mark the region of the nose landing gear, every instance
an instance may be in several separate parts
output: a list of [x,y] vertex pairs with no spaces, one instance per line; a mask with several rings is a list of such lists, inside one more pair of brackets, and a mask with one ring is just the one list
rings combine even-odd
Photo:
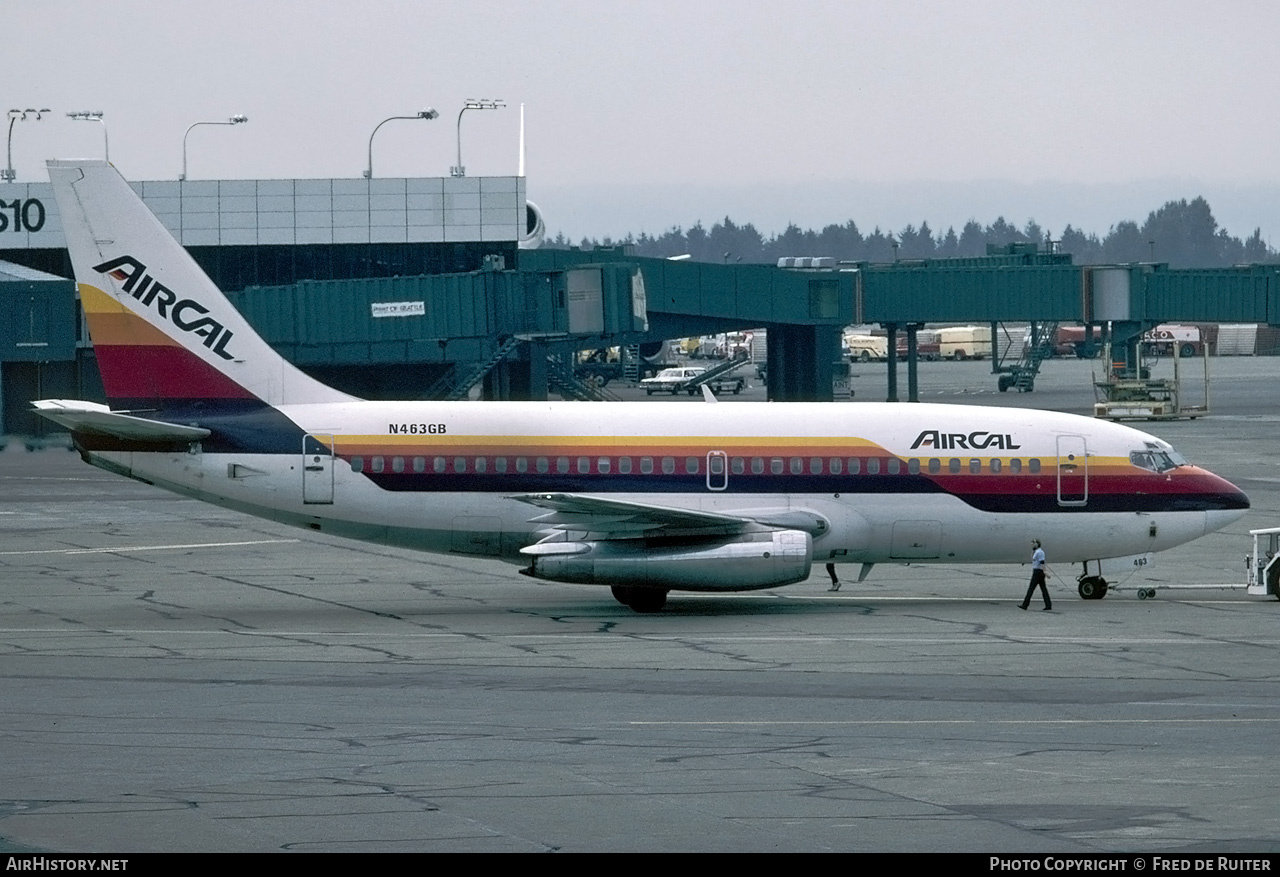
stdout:
[[1078,591],[1080,598],[1088,600],[1095,600],[1104,598],[1108,591],[1108,582],[1100,576],[1089,575],[1085,574],[1078,578]]

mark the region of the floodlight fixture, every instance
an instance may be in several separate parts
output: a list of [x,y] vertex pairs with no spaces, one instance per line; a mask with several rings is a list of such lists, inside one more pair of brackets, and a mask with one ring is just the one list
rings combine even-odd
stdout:
[[109,143],[106,124],[105,124],[103,111],[86,111],[67,112],[67,117],[74,120],[91,121],[97,121],[102,125],[104,138],[104,157],[109,163]]
[[9,121],[6,156],[6,167],[0,170],[0,182],[13,182],[16,178],[16,172],[12,165],[12,141],[14,122],[27,120],[29,114],[34,114],[36,122],[42,119],[44,113],[52,112],[47,108],[37,109],[29,108],[24,110],[16,109],[8,110],[7,115]]
[[199,121],[189,126],[184,135],[182,154],[183,158],[182,163],[182,171],[179,177],[180,182],[187,180],[187,139],[192,130],[197,126],[206,125],[213,125],[232,126],[244,123],[248,121],[248,117],[242,114],[237,114],[230,117],[225,121]]
[[457,121],[457,165],[450,168],[451,176],[458,177],[465,177],[465,167],[462,162],[461,147],[461,123],[463,114],[468,110],[494,110],[507,106],[503,100],[483,98],[479,99],[469,98],[464,103],[463,107],[459,113]]
[[430,120],[438,118],[439,114],[436,109],[429,107],[411,116],[393,116],[385,119],[376,126],[370,136],[368,146],[368,163],[363,175],[367,179],[371,179],[373,174],[372,163],[372,145],[374,136],[383,125],[392,120],[413,120],[417,119]]

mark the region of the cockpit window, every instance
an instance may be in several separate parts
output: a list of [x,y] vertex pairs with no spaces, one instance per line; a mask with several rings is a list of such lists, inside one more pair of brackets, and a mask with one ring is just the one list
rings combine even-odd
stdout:
[[1164,448],[1148,445],[1147,450],[1135,451],[1130,452],[1130,460],[1133,465],[1153,472],[1162,473],[1187,464],[1187,461],[1171,448]]

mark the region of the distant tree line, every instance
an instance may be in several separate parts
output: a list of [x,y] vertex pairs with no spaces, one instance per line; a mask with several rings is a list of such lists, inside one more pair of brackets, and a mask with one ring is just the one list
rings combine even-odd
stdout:
[[559,234],[546,245],[559,248],[628,245],[636,255],[663,258],[686,254],[696,261],[776,264],[777,258],[791,256],[830,256],[838,260],[871,262],[981,256],[987,253],[987,245],[1034,242],[1043,246],[1051,239],[1057,252],[1071,253],[1076,264],[1103,264],[1157,261],[1175,268],[1215,268],[1239,264],[1277,261],[1278,254],[1263,241],[1260,228],[1243,241],[1220,229],[1205,198],[1190,200],[1170,201],[1147,217],[1142,226],[1128,220],[1117,223],[1101,238],[1068,225],[1056,239],[1032,220],[1021,229],[1001,218],[985,226],[972,219],[957,233],[953,227],[938,235],[925,220],[919,227],[910,224],[896,233],[875,228],[870,234],[863,234],[852,219],[842,225],[829,225],[817,232],[790,225],[780,234],[767,238],[751,224],[738,225],[727,216],[708,230],[699,221],[686,231],[678,226],[658,236],[628,234],[623,240],[585,238],[576,243]]

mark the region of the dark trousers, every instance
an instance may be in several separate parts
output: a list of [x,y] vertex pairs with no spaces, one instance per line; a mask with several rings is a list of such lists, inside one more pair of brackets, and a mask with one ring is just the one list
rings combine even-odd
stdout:
[[1043,596],[1045,609],[1051,608],[1051,601],[1047,589],[1045,571],[1042,569],[1034,569],[1032,573],[1027,592],[1022,604],[1024,607],[1029,605],[1031,599],[1037,586],[1040,588]]

